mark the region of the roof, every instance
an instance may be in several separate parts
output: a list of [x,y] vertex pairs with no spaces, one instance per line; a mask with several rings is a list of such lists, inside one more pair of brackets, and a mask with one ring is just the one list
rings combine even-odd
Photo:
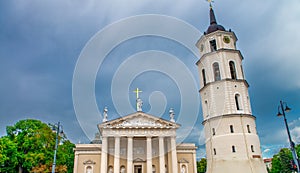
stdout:
[[106,128],[154,128],[166,128],[170,129],[171,128],[176,129],[180,127],[180,124],[163,119],[140,111],[133,113],[119,118],[102,123],[98,125],[99,130],[101,131],[101,129]]
[[225,31],[225,29],[222,25],[218,25],[216,19],[214,12],[212,7],[210,7],[210,25],[207,30],[205,34],[208,34],[219,30],[224,31]]

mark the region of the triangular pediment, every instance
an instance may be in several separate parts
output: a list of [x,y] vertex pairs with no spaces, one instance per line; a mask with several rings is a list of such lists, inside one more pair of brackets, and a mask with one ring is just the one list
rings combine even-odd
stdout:
[[153,115],[148,114],[143,112],[135,112],[135,113],[113,120],[100,124],[99,123],[99,128],[176,128],[180,127],[180,125],[174,122],[173,122],[159,118]]
[[181,158],[178,162],[179,163],[189,163],[185,158]]

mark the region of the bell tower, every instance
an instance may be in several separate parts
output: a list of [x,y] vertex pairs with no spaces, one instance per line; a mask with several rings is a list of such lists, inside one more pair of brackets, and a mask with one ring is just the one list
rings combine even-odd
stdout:
[[203,122],[206,140],[207,173],[267,173],[266,167],[263,161],[260,148],[260,142],[256,130],[255,118],[252,114],[248,89],[249,86],[246,80],[243,72],[242,63],[243,57],[240,51],[236,47],[237,36],[231,30],[226,31],[224,27],[218,24],[212,6],[210,6],[210,24],[207,30],[204,34],[198,41],[196,45],[200,51],[200,58],[196,64],[198,67],[200,79],[200,93],[202,102],[203,118]]

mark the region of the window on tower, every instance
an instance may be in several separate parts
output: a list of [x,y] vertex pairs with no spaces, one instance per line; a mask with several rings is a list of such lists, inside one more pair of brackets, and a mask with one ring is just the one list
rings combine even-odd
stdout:
[[213,136],[214,136],[216,132],[215,133],[215,128],[212,128],[212,132]]
[[216,149],[215,148],[213,149],[214,155],[216,155]]
[[234,133],[234,130],[233,125],[230,125],[230,132],[233,133]]
[[211,52],[213,52],[217,50],[216,40],[211,40],[210,42]]
[[241,110],[240,99],[240,95],[238,94],[236,94],[235,97],[236,108],[237,110]]
[[250,126],[251,125],[247,125],[247,129],[248,133],[251,133]]
[[230,61],[229,63],[231,78],[233,79],[237,79],[236,71],[235,64],[233,61]]
[[217,81],[221,80],[220,72],[219,65],[216,61],[214,64],[213,62],[213,66],[214,76],[215,81]]
[[204,103],[205,103],[205,109],[207,113],[206,117],[210,116],[209,115],[208,113],[209,113],[208,103],[206,99]]
[[254,152],[254,147],[255,146],[251,145],[251,151]]
[[236,151],[235,146],[232,146],[232,152],[235,153]]
[[206,78],[205,69],[202,69],[202,75],[203,81],[203,85],[206,86]]

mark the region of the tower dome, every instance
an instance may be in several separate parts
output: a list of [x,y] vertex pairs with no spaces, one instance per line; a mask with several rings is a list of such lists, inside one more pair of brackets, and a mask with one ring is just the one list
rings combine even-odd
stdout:
[[217,24],[217,23],[214,12],[212,6],[210,6],[210,25],[207,30],[206,33],[207,34],[214,32],[218,30],[225,31],[225,28],[221,25]]

